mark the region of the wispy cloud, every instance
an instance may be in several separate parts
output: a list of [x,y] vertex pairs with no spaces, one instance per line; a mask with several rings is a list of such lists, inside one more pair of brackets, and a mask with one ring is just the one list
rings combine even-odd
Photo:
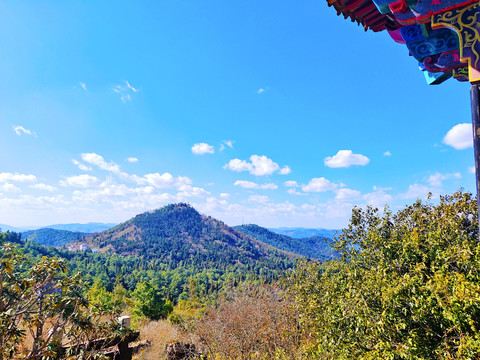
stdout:
[[68,187],[68,186],[75,187],[86,188],[99,185],[100,181],[97,177],[89,175],[90,174],[81,174],[83,175],[70,176],[59,182],[61,186]]
[[350,150],[339,150],[337,154],[332,157],[326,157],[324,160],[324,164],[330,168],[334,168],[349,167],[353,165],[357,165],[362,166],[366,165],[371,161],[367,157],[361,154],[355,154]]
[[132,100],[132,95],[140,91],[140,89],[134,87],[127,81],[125,81],[123,85],[121,84],[117,85],[113,90],[115,93],[119,94],[121,101],[125,103]]
[[91,171],[92,169],[93,168],[89,167],[75,159],[72,159],[72,163],[77,166],[80,170],[85,171]]
[[136,163],[138,162],[138,158],[134,157],[128,157],[127,160],[129,163]]
[[363,197],[367,204],[378,208],[382,208],[387,204],[389,204],[392,200],[392,195],[388,194],[383,191],[374,191],[374,192],[366,194]]
[[337,189],[335,199],[338,200],[345,200],[352,201],[361,198],[361,192],[359,191],[347,188]]
[[82,160],[88,163],[96,166],[103,170],[111,172],[118,174],[122,171],[120,171],[120,166],[112,161],[113,162],[106,162],[102,156],[95,153],[82,153],[81,156]]
[[269,90],[269,88],[267,85],[266,87],[260,88],[257,90],[257,94],[263,94]]
[[291,181],[286,181],[284,182],[284,186],[289,187],[297,187],[300,185],[296,182],[298,181],[294,181],[290,180]]
[[473,146],[473,142],[472,123],[462,123],[456,125],[450,129],[444,137],[443,142],[447,145],[451,146],[456,149],[459,150],[465,149]]
[[390,151],[386,151],[386,153],[385,151],[383,155],[388,157],[392,155]]
[[234,184],[235,186],[239,186],[243,188],[252,189],[273,189],[273,190],[278,188],[278,186],[273,183],[262,184],[258,184],[254,182],[241,180],[237,180]]
[[409,186],[408,190],[404,193],[400,195],[401,198],[408,199],[421,199],[426,198],[427,194],[431,192],[433,193],[434,192],[432,188],[424,185],[416,184],[412,184],[414,185],[409,185]]
[[274,172],[278,172],[283,175],[289,174],[291,171],[289,167],[285,165],[282,169],[277,163],[263,155],[261,156],[256,155],[252,155],[249,162],[245,160],[235,159],[230,160],[229,163],[224,166],[224,168],[237,172],[247,171],[254,175],[258,176],[269,175],[273,174]]
[[47,184],[39,183],[37,184],[29,185],[30,188],[52,192],[56,191],[58,189],[55,187]]
[[30,175],[15,173],[0,173],[0,182],[16,181],[17,182],[33,182],[37,180],[36,176],[34,175]]
[[233,148],[233,141],[231,140],[224,140],[220,145],[219,150],[222,151],[226,149],[226,147]]
[[13,125],[12,127],[16,134],[17,135],[19,136],[24,135],[32,135],[36,137],[36,133],[32,132],[31,130],[27,129],[22,126],[18,125]]
[[6,192],[19,192],[22,190],[13,184],[9,183],[5,183],[1,185],[0,188],[1,189]]
[[206,143],[195,143],[191,148],[192,153],[196,155],[213,154],[214,152],[214,146],[212,146]]
[[81,86],[83,90],[87,91],[87,87],[86,83],[82,82],[80,82],[80,86]]
[[433,174],[428,177],[427,182],[430,186],[439,187],[441,187],[444,180],[453,179],[459,179],[462,177],[460,173],[459,172],[446,174],[442,174],[438,172],[437,172]]

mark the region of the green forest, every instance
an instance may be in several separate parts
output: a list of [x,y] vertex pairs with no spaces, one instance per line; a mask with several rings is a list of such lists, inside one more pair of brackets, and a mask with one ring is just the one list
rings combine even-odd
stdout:
[[[86,241],[102,250],[98,253],[76,252],[40,245],[15,233],[3,233],[0,254],[0,342],[3,358],[59,358],[46,329],[52,319],[62,320],[69,339],[94,336],[116,333],[114,321],[104,321],[125,313],[132,317],[132,327],[158,341],[137,358],[164,355],[157,342],[187,340],[196,346],[195,356],[213,359],[467,359],[477,359],[480,355],[480,250],[476,200],[468,193],[458,192],[441,198],[439,204],[420,200],[395,213],[388,209],[354,208],[350,223],[331,244],[338,257],[322,262],[292,255],[228,227],[214,219],[202,215],[186,204],[179,204],[141,215],[106,232],[87,236]],[[48,306],[39,316],[37,298],[41,283]],[[35,340],[27,347],[28,329]],[[83,321],[82,327],[74,326]]]

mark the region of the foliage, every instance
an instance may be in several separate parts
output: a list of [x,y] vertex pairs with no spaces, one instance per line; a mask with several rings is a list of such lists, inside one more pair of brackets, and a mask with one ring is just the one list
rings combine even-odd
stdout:
[[169,315],[168,319],[171,323],[179,326],[182,331],[187,331],[191,330],[195,327],[194,325],[197,320],[202,317],[206,309],[206,305],[195,301],[185,300],[180,300],[176,306],[174,307],[173,312]]
[[140,317],[146,317],[152,320],[157,320],[165,318],[173,311],[173,305],[170,301],[163,299],[159,289],[146,282],[140,282],[132,293],[133,301],[133,315]]
[[33,241],[41,245],[54,246],[62,246],[69,243],[76,241],[85,236],[89,234],[81,232],[75,232],[64,230],[60,230],[48,228],[42,228],[42,229],[27,231],[22,233],[22,238],[26,241]]
[[101,253],[81,252],[70,252],[63,249],[40,246],[32,241],[26,241],[25,251],[29,256],[38,260],[43,256],[56,256],[68,260],[70,274],[81,273],[84,280],[90,284],[97,282],[110,293],[118,283],[129,292],[133,291],[140,282],[148,282],[158,288],[162,297],[175,303],[179,300],[186,300],[191,296],[190,281],[194,280],[196,300],[203,302],[210,297],[214,297],[224,288],[242,283],[254,284],[273,283],[287,270],[294,266],[294,261],[276,251],[267,249],[266,245],[239,232],[214,219],[202,216],[193,208],[185,204],[179,204],[168,206],[158,210],[140,215],[101,234],[93,234],[87,240],[91,246],[98,247],[106,251]]
[[338,238],[335,247],[341,254],[340,260],[321,265],[304,263],[299,266],[292,277],[291,290],[297,301],[302,326],[310,337],[310,341],[306,347],[310,357],[323,359],[475,359],[480,357],[480,251],[476,200],[470,194],[458,192],[453,195],[441,197],[440,202],[437,206],[419,201],[393,215],[387,208],[382,216],[377,209],[354,209],[350,224]]
[[223,297],[214,305],[207,308],[204,316],[198,323],[196,332],[205,347],[209,358],[216,359],[296,359],[299,346],[299,337],[297,316],[291,303],[278,288],[266,286],[232,290]]
[[4,242],[7,235],[1,233],[0,238],[0,359],[55,359],[64,357],[61,345],[68,346],[73,357],[79,359],[88,359],[97,356],[91,351],[87,351],[84,345],[93,339],[102,338],[107,339],[116,335],[117,326],[113,320],[114,314],[93,306],[81,295],[83,283],[79,275],[69,277],[65,276],[66,267],[64,259],[42,257],[38,262],[30,262],[16,245]]
[[254,224],[246,224],[248,225],[235,226],[234,228],[239,231],[251,236],[261,241],[280,249],[307,257],[318,259],[322,261],[326,261],[339,256],[331,247],[331,240],[327,238],[319,236],[314,236],[307,238],[294,238],[287,235],[278,234],[267,229]]

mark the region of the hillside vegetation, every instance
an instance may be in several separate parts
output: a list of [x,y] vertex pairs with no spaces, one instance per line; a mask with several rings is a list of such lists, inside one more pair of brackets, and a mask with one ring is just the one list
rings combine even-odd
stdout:
[[23,240],[28,241],[33,241],[41,245],[52,246],[62,246],[67,244],[78,240],[89,234],[82,232],[75,232],[64,230],[59,230],[48,228],[43,228],[41,229],[28,231],[21,233]]
[[254,224],[247,224],[249,225],[236,226],[235,229],[261,241],[280,249],[307,257],[317,259],[323,261],[327,261],[339,256],[337,252],[331,248],[332,240],[324,237],[316,236],[305,238],[295,238],[285,235],[278,234],[267,229]]
[[154,285],[164,297],[175,302],[179,299],[187,299],[191,292],[190,280],[195,282],[195,292],[200,299],[217,294],[223,287],[244,283],[258,284],[274,282],[289,269],[293,268],[296,260],[301,256],[282,251],[238,231],[213,218],[204,216],[187,204],[174,204],[154,211],[141,214],[104,232],[89,235],[80,241],[92,248],[99,248],[101,253],[81,252],[69,252],[65,250],[39,247],[29,241],[26,245],[26,250],[34,256],[39,258],[44,255],[58,256],[68,260],[70,273],[80,272],[88,282],[92,283],[96,281],[110,292],[116,283],[120,283],[128,290],[134,290],[139,283],[146,281]]

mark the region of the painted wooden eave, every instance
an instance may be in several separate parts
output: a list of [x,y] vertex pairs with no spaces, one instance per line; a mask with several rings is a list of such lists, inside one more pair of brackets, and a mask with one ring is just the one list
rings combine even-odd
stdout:
[[399,25],[394,17],[389,15],[381,14],[375,5],[372,0],[327,0],[328,6],[333,6],[336,10],[338,15],[342,15],[345,19],[350,18],[352,22],[356,22],[364,27],[365,31],[369,29],[375,32],[383,31],[387,29],[394,30],[399,27]]

